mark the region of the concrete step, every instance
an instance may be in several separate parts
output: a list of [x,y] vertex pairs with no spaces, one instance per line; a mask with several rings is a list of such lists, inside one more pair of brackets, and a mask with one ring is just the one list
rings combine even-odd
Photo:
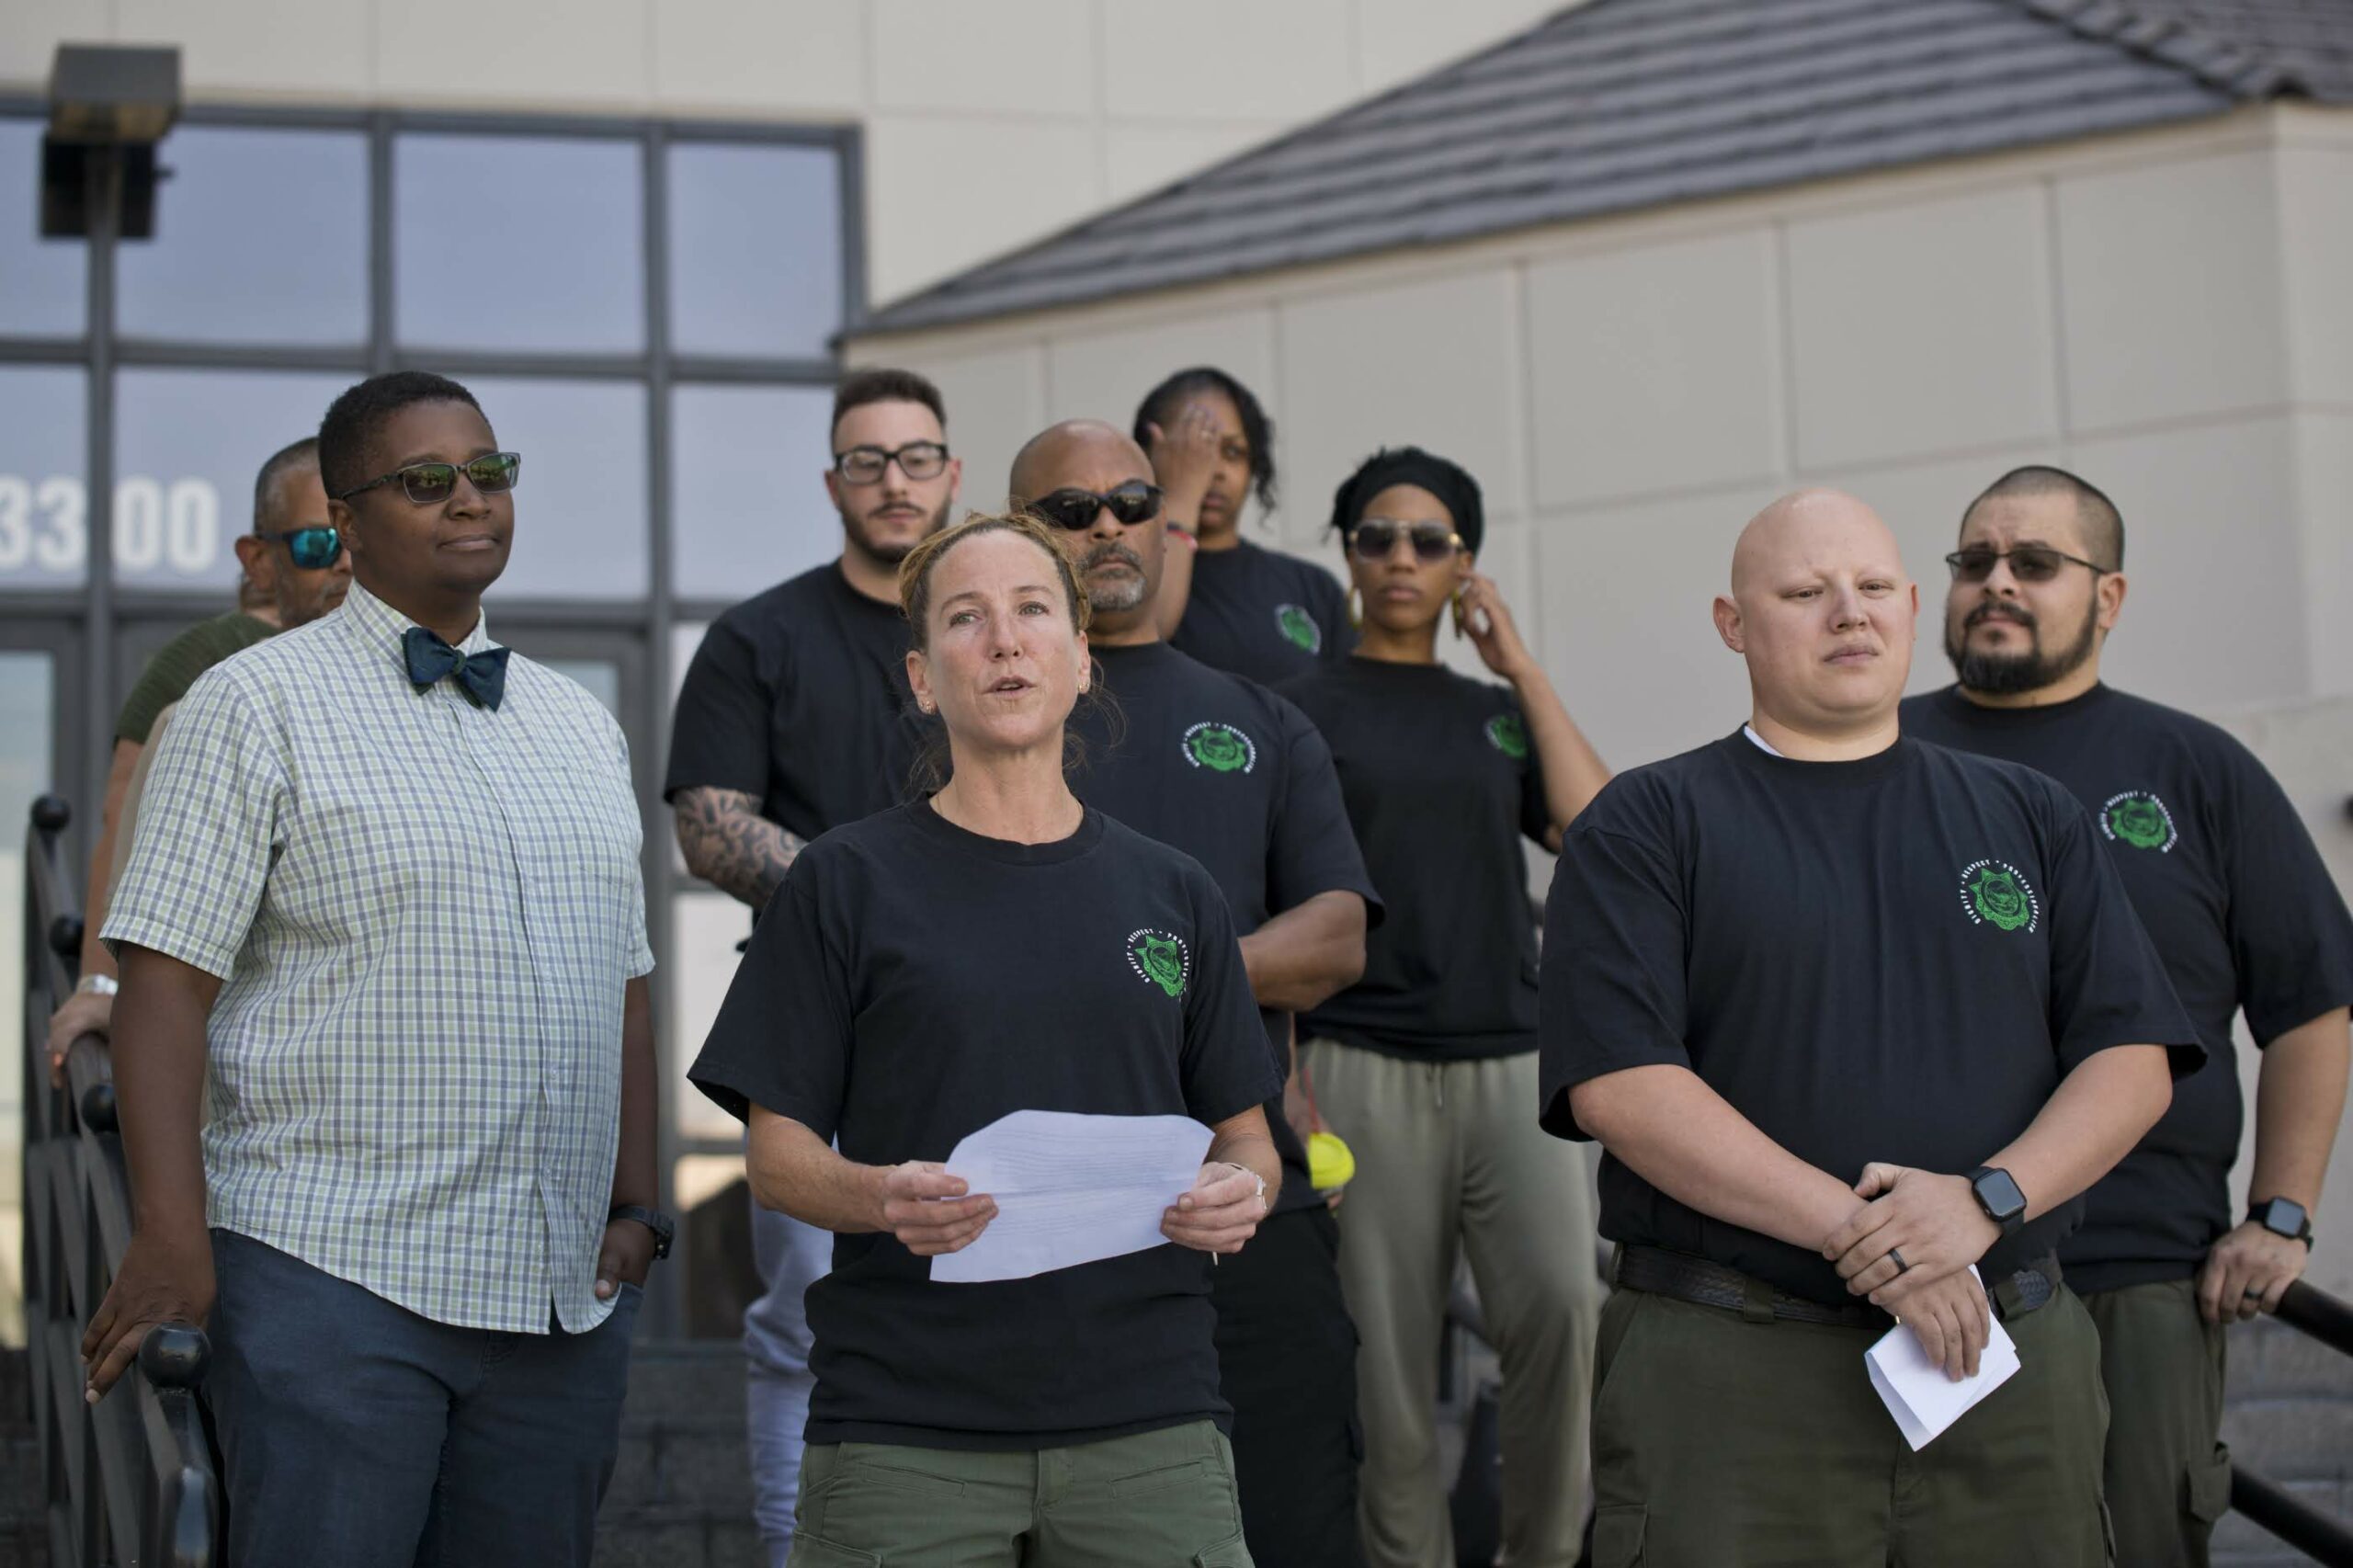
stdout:
[[46,1508],[43,1492],[43,1471],[32,1416],[29,1358],[24,1349],[0,1349],[0,1568],[49,1568]]
[[641,1344],[633,1355],[617,1468],[599,1518],[596,1568],[764,1568],[764,1556],[753,1524],[744,1426],[745,1369],[740,1346],[731,1340]]
[[[2353,1525],[2353,1360],[2277,1322],[2261,1321],[2231,1330],[2223,1437],[2236,1464],[2267,1477],[2323,1511]],[[2235,1512],[2219,1521],[2213,1540],[2215,1568],[2310,1568],[2312,1559],[2292,1551]]]

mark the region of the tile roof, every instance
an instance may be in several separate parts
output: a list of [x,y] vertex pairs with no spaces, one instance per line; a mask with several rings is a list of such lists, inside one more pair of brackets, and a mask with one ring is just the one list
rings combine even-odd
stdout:
[[2283,97],[2353,103],[2353,0],[1589,0],[1506,40],[885,307],[848,330],[851,336],[927,328],[1803,181],[2216,115],[2242,103]]

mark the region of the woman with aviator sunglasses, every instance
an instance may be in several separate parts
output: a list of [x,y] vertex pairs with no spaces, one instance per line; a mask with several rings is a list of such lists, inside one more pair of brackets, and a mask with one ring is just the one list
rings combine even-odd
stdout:
[[[1580,1153],[1537,1125],[1537,952],[1521,836],[1557,850],[1563,832],[1609,777],[1518,633],[1495,582],[1474,571],[1484,516],[1477,482],[1453,462],[1412,447],[1378,452],[1338,488],[1333,510],[1362,626],[1354,657],[1277,686],[1314,721],[1331,746],[1351,822],[1390,916],[1368,939],[1364,978],[1300,1020],[1302,1066],[1323,1114],[1353,1146],[1358,1167],[1342,1211],[1342,1282],[1360,1335],[1359,1395],[1366,1446],[1360,1492],[1365,1546],[1372,1568],[1418,1568],[1455,1561],[1447,1501],[1438,1484],[1433,1392],[1456,1257],[1467,1254],[1503,1369],[1504,1554],[1511,1562],[1568,1562],[1577,1557],[1586,1477],[1586,1404],[1597,1302],[1589,1179]],[[1507,687],[1469,678],[1439,663],[1438,627],[1447,619]]]

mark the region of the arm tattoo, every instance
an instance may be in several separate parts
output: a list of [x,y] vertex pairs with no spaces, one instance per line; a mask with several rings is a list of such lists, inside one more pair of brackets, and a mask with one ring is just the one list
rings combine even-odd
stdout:
[[756,910],[763,909],[804,844],[801,839],[759,815],[757,798],[746,792],[699,786],[680,791],[675,801],[676,838],[688,869]]

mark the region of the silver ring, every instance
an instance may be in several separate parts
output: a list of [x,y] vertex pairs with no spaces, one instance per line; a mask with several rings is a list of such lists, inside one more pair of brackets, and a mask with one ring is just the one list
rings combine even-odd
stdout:
[[1911,1267],[1902,1256],[1900,1248],[1891,1247],[1889,1256],[1896,1265],[1899,1276]]
[[2251,1289],[2243,1290],[2242,1300],[2261,1300],[2265,1293],[2262,1290]]

